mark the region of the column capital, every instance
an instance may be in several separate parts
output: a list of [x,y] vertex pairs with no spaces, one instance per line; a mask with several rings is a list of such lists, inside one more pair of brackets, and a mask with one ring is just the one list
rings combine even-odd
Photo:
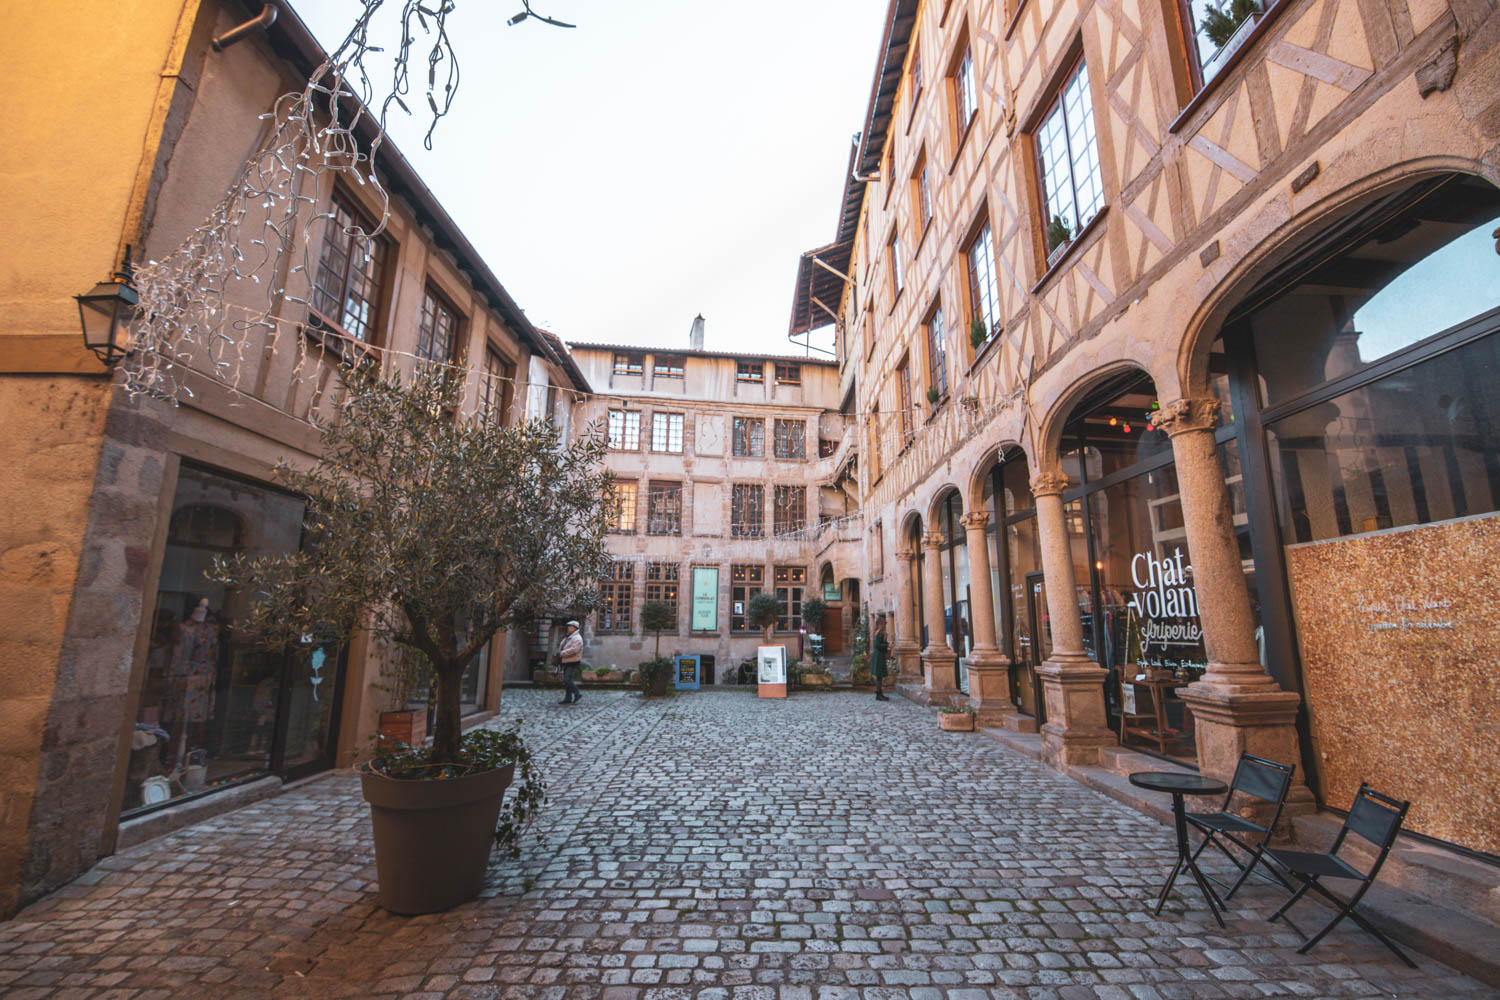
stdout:
[[1217,427],[1221,401],[1212,395],[1179,399],[1165,404],[1153,416],[1151,422],[1154,427],[1165,430],[1169,437],[1182,433],[1201,430],[1213,431]]
[[899,560],[909,561],[915,558],[917,554],[916,550],[912,548],[897,548],[894,553],[895,558]]
[[984,530],[990,519],[989,510],[977,509],[964,514],[959,520],[966,530]]
[[932,550],[939,550],[944,546],[946,539],[942,533],[933,531],[927,533],[922,536],[922,541],[923,547]]
[[1058,471],[1039,473],[1030,480],[1030,486],[1033,496],[1054,495],[1060,495],[1071,485],[1068,476],[1064,473]]

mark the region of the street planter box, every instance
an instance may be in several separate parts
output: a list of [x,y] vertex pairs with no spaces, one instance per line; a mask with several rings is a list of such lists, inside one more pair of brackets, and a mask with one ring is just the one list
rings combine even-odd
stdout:
[[972,732],[974,728],[975,714],[968,712],[944,713],[940,712],[938,716],[941,730],[952,731]]

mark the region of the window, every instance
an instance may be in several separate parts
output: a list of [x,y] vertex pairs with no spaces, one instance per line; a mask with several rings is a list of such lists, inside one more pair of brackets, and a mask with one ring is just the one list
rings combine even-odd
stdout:
[[805,421],[798,421],[775,419],[774,424],[775,441],[774,446],[775,457],[786,459],[802,459],[806,457],[805,446]]
[[601,582],[601,599],[597,632],[631,632],[631,614],[633,595],[634,563],[617,559],[611,565],[608,575]]
[[684,358],[680,356],[673,356],[657,355],[654,360],[653,371],[655,377],[684,379]]
[[974,239],[965,249],[965,267],[968,279],[971,319],[979,321],[983,326],[986,341],[1000,331],[999,298],[993,244],[989,223],[986,221]]
[[777,363],[775,367],[775,377],[778,384],[801,385],[801,365]]
[[914,214],[919,224],[918,232],[924,234],[932,218],[932,207],[929,183],[929,173],[925,150],[920,154],[911,181]]
[[966,43],[950,74],[950,83],[955,131],[955,136],[958,141],[955,146],[962,142],[977,112],[977,91],[971,47]]
[[942,309],[940,305],[933,309],[926,323],[926,333],[928,360],[929,388],[937,390],[939,401],[948,398],[948,387],[945,340],[946,334]]
[[1264,7],[1274,0],[1249,5],[1247,10],[1240,4],[1223,4],[1205,0],[1179,0],[1189,62],[1194,66],[1200,87],[1212,80],[1223,68],[1258,20]]
[[644,369],[644,353],[615,353],[613,363],[613,375],[643,375]]
[[733,484],[731,496],[731,537],[759,538],[764,535],[764,487],[760,484]]
[[774,489],[774,534],[783,535],[799,531],[806,527],[806,488],[802,486],[790,486],[776,485]]
[[679,454],[683,451],[683,429],[684,415],[679,413],[653,413],[651,451],[656,452]]
[[631,411],[610,410],[608,414],[608,447],[612,449],[634,451],[639,450],[640,420],[640,413]]
[[681,535],[682,487],[680,483],[652,481],[649,486],[648,501],[648,535]]
[[1103,205],[1103,192],[1086,63],[1081,60],[1063,85],[1053,104],[1045,114],[1036,135],[1037,154],[1041,177],[1045,212],[1043,223],[1047,233],[1046,246],[1049,256],[1076,236],[1097,214]]
[[382,239],[371,239],[360,234],[374,228],[360,215],[351,210],[342,198],[336,196],[330,206],[330,216],[326,219],[316,280],[313,285],[312,306],[322,319],[340,325],[346,333],[364,343],[372,343],[377,320],[376,313],[388,246]]
[[866,361],[873,355],[875,344],[873,317],[874,304],[873,300],[866,305],[863,333]]
[[923,88],[923,76],[921,58],[915,40],[911,47],[913,53],[911,59],[908,74],[908,120],[915,118],[915,110]]
[[610,530],[621,533],[634,533],[636,529],[637,497],[637,482],[616,480],[614,484],[614,496],[615,500],[612,524]]
[[870,425],[871,483],[878,481],[881,475],[882,467],[881,434],[881,415],[878,403],[871,406],[870,417]]
[[454,359],[457,342],[458,318],[456,312],[440,299],[430,288],[425,291],[422,309],[416,353],[419,358],[431,364],[445,364]]
[[750,631],[753,629],[748,620],[748,604],[753,597],[762,592],[764,580],[764,570],[763,566],[747,565],[733,565],[731,569],[731,631],[738,632]]
[[775,570],[776,595],[782,607],[782,615],[778,618],[777,631],[799,631],[802,626],[802,606],[806,575],[806,568],[778,566]]
[[896,373],[897,380],[898,406],[900,413],[901,439],[903,451],[914,439],[914,407],[910,372],[909,357],[904,355]]
[[653,562],[646,565],[645,601],[661,601],[666,603],[672,608],[672,622],[666,631],[677,631],[679,583],[679,568],[678,564]]
[[764,457],[764,420],[736,417],[733,421],[733,442],[732,449],[734,457]]
[[738,362],[736,373],[736,381],[741,383],[764,384],[764,364],[753,362]]
[[901,259],[901,246],[898,232],[893,228],[888,244],[889,271],[893,301],[899,296],[903,288],[903,271]]
[[871,578],[876,580],[884,577],[884,538],[881,522],[876,522],[870,533],[871,547]]
[[511,413],[514,394],[515,365],[493,348],[487,346],[484,369],[480,389],[480,411],[484,419],[502,425]]

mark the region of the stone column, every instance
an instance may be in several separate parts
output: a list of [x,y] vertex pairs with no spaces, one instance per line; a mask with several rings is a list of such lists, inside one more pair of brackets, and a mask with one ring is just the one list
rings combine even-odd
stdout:
[[1044,755],[1055,765],[1097,764],[1099,748],[1116,743],[1114,733],[1108,728],[1103,688],[1106,672],[1084,652],[1071,546],[1067,533],[1062,496],[1070,481],[1060,472],[1039,473],[1030,483],[1036,505],[1053,653],[1038,669],[1044,694],[1046,721],[1042,727]]
[[1312,810],[1315,802],[1304,780],[1296,720],[1301,696],[1283,690],[1261,665],[1252,611],[1233,523],[1233,511],[1214,435],[1220,403],[1215,397],[1195,397],[1166,404],[1155,423],[1167,431],[1172,444],[1191,566],[1191,574],[1208,660],[1207,670],[1200,680],[1177,693],[1195,716],[1198,764],[1202,773],[1229,781],[1242,751],[1299,767],[1287,804],[1291,811]]
[[916,623],[918,618],[912,578],[912,564],[915,558],[915,551],[908,549],[899,549],[895,552],[897,580],[896,637],[891,649],[896,661],[897,684],[916,684],[921,682],[920,649]]
[[971,614],[974,631],[974,646],[967,660],[970,703],[975,710],[979,726],[1001,725],[1013,710],[1009,695],[1009,659],[998,647],[986,527],[990,519],[989,511],[973,510],[963,516],[961,522],[965,528],[970,571]]
[[926,551],[924,570],[924,585],[925,619],[928,629],[928,642],[921,654],[924,677],[923,684],[929,704],[947,705],[950,698],[957,693],[953,675],[954,652],[947,642],[943,596],[942,549],[945,539],[941,533],[930,532],[923,536],[923,546]]

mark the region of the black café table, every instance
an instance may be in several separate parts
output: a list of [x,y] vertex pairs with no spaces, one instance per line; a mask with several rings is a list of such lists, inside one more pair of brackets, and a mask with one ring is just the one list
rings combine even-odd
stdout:
[[1154,912],[1159,915],[1169,892],[1182,869],[1186,868],[1202,892],[1220,926],[1224,926],[1221,910],[1224,904],[1216,896],[1192,858],[1188,837],[1184,801],[1185,795],[1216,795],[1225,793],[1228,789],[1224,782],[1192,773],[1170,772],[1137,772],[1129,775],[1129,780],[1133,785],[1150,790],[1170,793],[1173,798],[1173,810],[1176,832],[1178,857],[1171,874],[1159,895]]

